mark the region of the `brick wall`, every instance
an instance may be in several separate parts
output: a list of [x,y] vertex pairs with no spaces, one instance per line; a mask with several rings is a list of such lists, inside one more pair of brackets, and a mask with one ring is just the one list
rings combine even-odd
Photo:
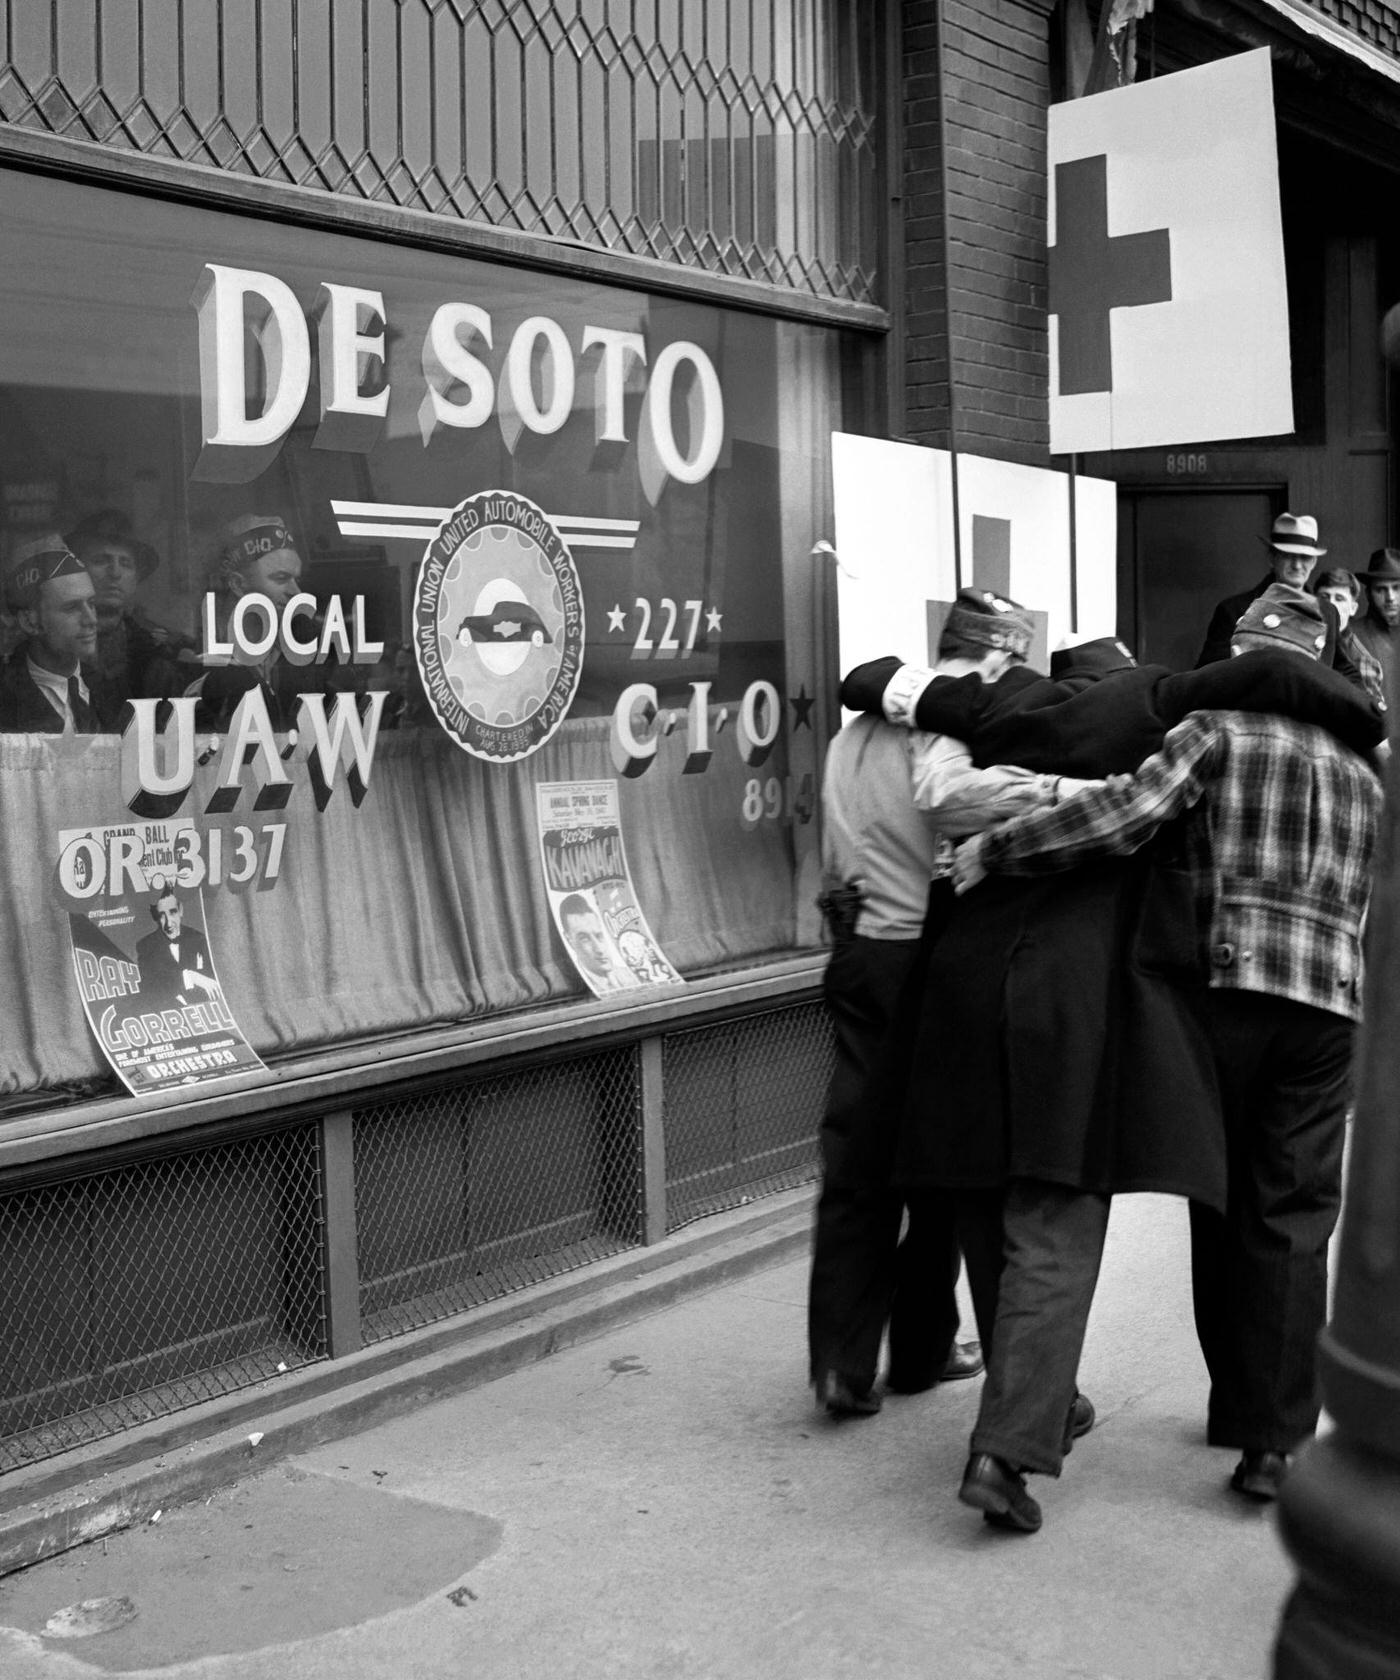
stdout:
[[[943,0],[943,62],[948,138],[949,253],[951,258],[952,370],[956,377],[956,444],[960,450],[1038,465],[1048,464],[1045,232],[1045,131],[1049,94],[1049,0]],[[946,448],[950,441],[949,372],[939,114],[939,10],[936,0],[904,0],[906,399],[908,436],[922,443]]]

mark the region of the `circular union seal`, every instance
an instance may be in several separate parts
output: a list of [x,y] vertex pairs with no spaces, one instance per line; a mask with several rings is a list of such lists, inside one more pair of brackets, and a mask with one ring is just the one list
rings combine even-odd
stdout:
[[415,587],[413,625],[415,654],[424,687],[440,724],[462,748],[480,758],[509,763],[529,756],[551,737],[569,711],[581,676],[585,616],[578,575],[565,543],[549,519],[534,503],[510,491],[492,490],[468,498],[452,512],[426,550]]

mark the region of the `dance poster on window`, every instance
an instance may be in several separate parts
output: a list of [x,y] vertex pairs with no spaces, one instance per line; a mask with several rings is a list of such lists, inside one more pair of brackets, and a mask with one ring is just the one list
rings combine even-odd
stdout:
[[186,1087],[264,1068],[231,1014],[207,932],[203,891],[190,880],[198,839],[191,820],[180,819],[60,831],[57,891],[68,912],[75,977],[88,1023],[109,1064],[135,1096],[174,1086]]
[[652,934],[637,899],[626,860],[620,824],[615,780],[538,784],[537,815],[544,877],[555,925],[580,977],[597,997],[683,982]]

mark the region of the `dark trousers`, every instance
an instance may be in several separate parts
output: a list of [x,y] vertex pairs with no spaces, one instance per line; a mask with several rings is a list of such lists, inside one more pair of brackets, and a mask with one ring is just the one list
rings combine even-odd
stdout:
[[[824,1185],[818,1202],[809,1297],[809,1346],[813,1381],[823,1369],[838,1371],[862,1392],[875,1382],[883,1331],[889,1326],[889,1382],[899,1389],[920,1389],[939,1380],[960,1323],[954,1290],[963,1257],[978,1328],[985,1350],[992,1337],[1002,1256],[1001,1195],[1000,1191],[852,1191]],[[899,1233],[906,1210],[909,1219],[902,1241]]]
[[[901,1386],[918,1387],[935,1380],[945,1363],[958,1323],[955,1289],[959,1263],[955,1218],[946,1197],[894,1190],[890,1184],[903,1066],[892,1034],[902,990],[920,974],[920,941],[850,938],[837,942],[823,984],[835,1035],[836,1060],[821,1131],[823,1181],[816,1212],[808,1314],[810,1369],[814,1381],[824,1369],[836,1371],[862,1392],[875,1382],[883,1332],[889,1323],[892,1376]],[[909,1226],[900,1241],[907,1209]]]
[[890,1190],[851,1190],[825,1186],[818,1201],[809,1292],[809,1342],[812,1380],[823,1370],[837,1371],[862,1393],[875,1383],[883,1334],[889,1325],[890,1381],[898,1387],[919,1388],[935,1382],[947,1359],[960,1320],[954,1292],[960,1265],[955,1231],[941,1209],[915,1200],[908,1207],[908,1228],[900,1240],[906,1205],[904,1195]]
[[1223,1216],[1193,1203],[1191,1211],[1193,1297],[1197,1332],[1211,1381],[1207,1438],[1212,1445],[1288,1452],[1315,1430],[1319,1409],[1314,1349],[1327,1309],[1327,1250],[1340,1207],[1341,1171],[1353,1036],[1353,1023],[1317,1008],[1260,994],[1214,990],[1208,1024],[1221,1080],[1229,1156],[1227,1211]]
[[1067,1416],[1077,1389],[1077,1373],[1089,1313],[1099,1272],[1110,1207],[1110,1197],[1037,1180],[1017,1179],[1008,1184],[1003,1212],[1004,1258],[979,1413],[970,1442],[972,1453],[991,1453],[1017,1468],[1059,1475]]

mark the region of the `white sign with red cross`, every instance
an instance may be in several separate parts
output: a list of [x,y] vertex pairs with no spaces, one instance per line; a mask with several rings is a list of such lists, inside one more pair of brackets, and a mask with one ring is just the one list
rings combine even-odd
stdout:
[[[832,438],[833,479],[841,670],[889,654],[911,663],[932,664],[942,619],[960,584],[991,590],[1032,609],[1038,629],[1030,661],[1045,671],[1049,651],[1061,643],[1116,634],[1116,485],[1103,479],[1065,473],[959,453],[956,459],[947,451],[836,432]],[[957,470],[957,544],[954,540],[953,470]]]
[[1052,453],[1067,453],[1167,445],[1289,433],[1293,430],[1288,319],[1269,52],[1262,49],[1057,106],[1049,111],[1050,432]]

